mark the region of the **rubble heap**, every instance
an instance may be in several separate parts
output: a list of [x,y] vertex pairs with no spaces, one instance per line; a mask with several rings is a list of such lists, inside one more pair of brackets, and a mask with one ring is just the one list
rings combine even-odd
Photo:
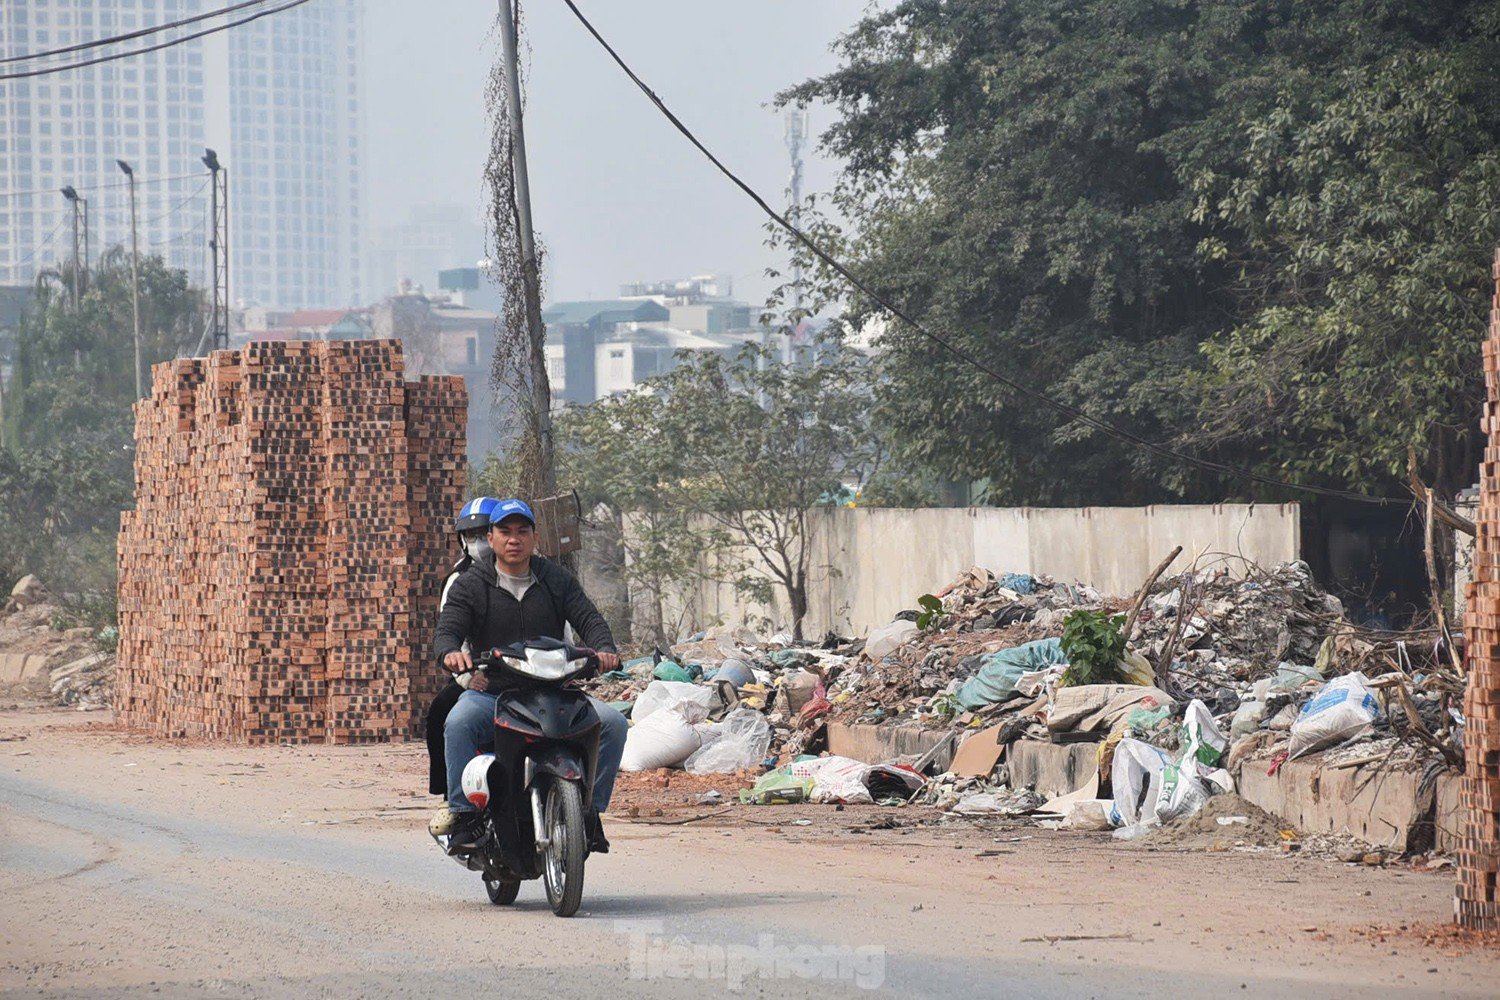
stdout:
[[[1113,830],[1122,840],[1156,836],[1220,840],[1222,825],[1261,849],[1356,850],[1363,845],[1292,840],[1297,831],[1269,822],[1233,795],[1250,763],[1274,774],[1285,760],[1315,753],[1334,768],[1368,764],[1420,772],[1425,782],[1461,761],[1452,662],[1434,630],[1369,633],[1344,620],[1340,603],[1317,586],[1304,563],[1245,568],[1243,576],[1196,569],[1156,582],[1143,595],[1114,597],[1046,578],[974,569],[859,641],[829,637],[817,645],[723,628],[698,634],[592,682],[595,693],[633,715],[625,771],[681,766],[693,774],[764,772],[739,797],[749,803],[835,802],[928,805],[955,821],[981,818],[1038,822],[1075,830]],[[1051,799],[1012,777],[1008,749],[1021,740],[1090,745],[1098,773],[1072,795]],[[878,763],[825,754],[832,746],[861,747],[871,738],[824,725],[828,721],[892,727],[879,741],[897,755]],[[1432,831],[1413,826],[1404,850],[1430,849]],[[1069,637],[1066,622],[1079,611],[1090,613]]]
[[433,671],[416,650],[427,649],[445,562],[443,520],[461,501],[465,463],[465,392],[461,378],[427,376],[408,387],[400,346],[395,340],[264,344],[154,366],[151,397],[136,404],[136,509],[123,514],[119,548],[119,659],[116,705],[121,722],[163,735],[197,735],[251,742],[370,742],[405,734],[414,715],[410,695]]

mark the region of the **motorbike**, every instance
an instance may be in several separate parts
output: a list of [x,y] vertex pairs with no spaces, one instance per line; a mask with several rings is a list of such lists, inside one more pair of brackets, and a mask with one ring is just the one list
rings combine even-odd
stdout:
[[587,696],[571,683],[598,669],[595,651],[550,639],[534,639],[491,650],[475,658],[475,667],[486,671],[497,690],[493,743],[465,766],[462,790],[483,816],[484,832],[473,850],[453,851],[448,836],[433,835],[442,849],[465,867],[481,874],[491,903],[498,905],[513,904],[523,881],[542,879],[554,915],[572,917],[581,903],[591,823],[599,822],[590,807],[598,759],[601,722]]

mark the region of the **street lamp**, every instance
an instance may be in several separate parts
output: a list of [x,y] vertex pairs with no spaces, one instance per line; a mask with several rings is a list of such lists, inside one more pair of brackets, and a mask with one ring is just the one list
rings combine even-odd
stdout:
[[135,362],[135,399],[142,399],[141,342],[139,299],[137,215],[135,176],[131,166],[122,159],[116,159],[117,166],[128,177],[131,214],[132,264],[132,296]]
[[72,213],[72,306],[74,311],[78,311],[80,298],[80,257],[79,253],[80,247],[80,212],[79,197],[74,186],[68,185],[60,189],[62,194],[71,204]]
[[214,349],[228,348],[229,301],[228,171],[220,162],[215,150],[207,147],[201,161],[211,171],[211,217],[213,232],[210,238],[213,289],[211,320],[210,327],[198,352],[202,354],[207,341],[211,339]]

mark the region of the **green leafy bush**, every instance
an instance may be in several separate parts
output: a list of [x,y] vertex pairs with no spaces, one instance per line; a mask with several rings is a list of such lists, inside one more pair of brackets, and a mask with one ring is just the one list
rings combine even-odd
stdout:
[[918,598],[918,605],[922,610],[918,615],[915,622],[919,629],[926,631],[937,627],[943,615],[943,607],[941,601],[932,594],[924,594]]
[[1122,630],[1125,616],[1121,615],[1110,616],[1107,612],[1080,609],[1070,613],[1064,620],[1064,628],[1060,643],[1069,664],[1063,675],[1062,682],[1067,686],[1094,684],[1121,683],[1125,680],[1118,667],[1125,650],[1126,641]]

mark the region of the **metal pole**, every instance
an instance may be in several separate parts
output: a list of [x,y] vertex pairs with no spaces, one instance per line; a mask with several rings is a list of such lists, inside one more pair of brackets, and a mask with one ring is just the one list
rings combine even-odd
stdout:
[[[230,238],[229,184],[227,168],[221,167],[222,174],[223,224],[223,237],[221,250],[223,265],[223,304],[224,314],[222,326],[222,342],[215,345],[218,349],[227,349],[229,345],[230,304]],[[220,333],[216,332],[216,338]]]
[[82,208],[83,230],[83,290],[87,294],[91,266],[88,203],[87,199],[79,198]]
[[536,418],[536,428],[540,453],[539,484],[545,496],[556,494],[556,484],[550,408],[551,403],[545,364],[544,333],[541,320],[539,277],[534,241],[519,78],[517,25],[510,0],[499,0],[502,51],[506,72],[506,92],[511,144],[511,155],[529,344],[527,381]]
[[80,287],[79,283],[80,261],[80,217],[79,206],[76,199],[71,199],[72,217],[72,308],[76,314],[80,305]]
[[142,360],[139,300],[137,207],[135,179],[133,171],[129,164],[122,160],[117,160],[117,164],[127,176],[128,180],[131,215],[131,237],[132,253],[131,260],[132,294],[135,368],[135,396],[138,400],[143,397],[141,364]]
[[218,209],[218,168],[211,165],[211,197],[210,224],[212,228],[209,244],[211,255],[211,279],[213,283],[210,325],[216,341],[219,324],[220,303],[219,272]]

